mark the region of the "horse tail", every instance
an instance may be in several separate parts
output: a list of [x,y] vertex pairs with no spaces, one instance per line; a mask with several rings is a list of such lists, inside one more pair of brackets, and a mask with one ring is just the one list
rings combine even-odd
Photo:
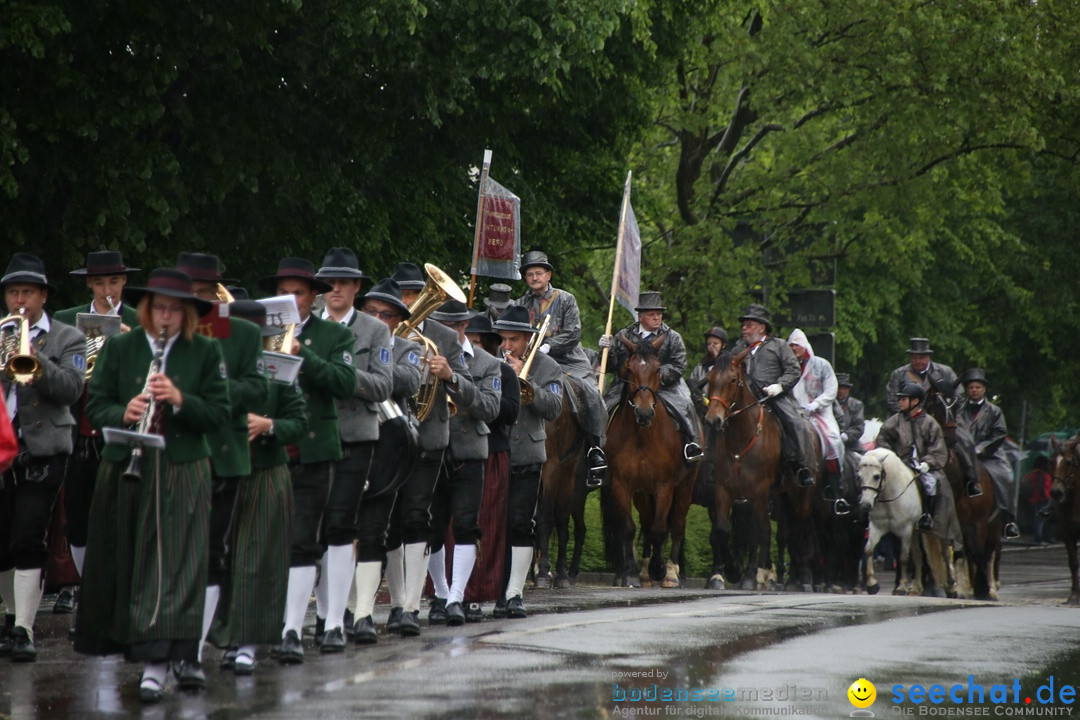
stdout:
[[606,563],[609,568],[619,572],[622,549],[621,542],[622,518],[612,495],[612,490],[609,483],[605,483],[600,490],[600,498],[604,552]]

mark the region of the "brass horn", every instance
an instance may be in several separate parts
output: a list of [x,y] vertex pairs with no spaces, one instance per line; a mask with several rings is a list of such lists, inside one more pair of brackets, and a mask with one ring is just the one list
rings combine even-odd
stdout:
[[519,376],[521,403],[524,406],[530,405],[534,401],[535,391],[528,377],[529,372],[539,348],[543,343],[551,318],[550,314],[544,318],[538,333],[534,337],[523,358],[523,366]]
[[0,320],[0,327],[14,320],[18,325],[18,329],[14,332],[5,332],[3,338],[0,342],[0,357],[3,361],[3,370],[8,379],[18,384],[27,384],[41,377],[43,370],[40,362],[30,353],[30,341],[29,322],[25,314],[26,308],[19,308],[18,314],[13,314]]

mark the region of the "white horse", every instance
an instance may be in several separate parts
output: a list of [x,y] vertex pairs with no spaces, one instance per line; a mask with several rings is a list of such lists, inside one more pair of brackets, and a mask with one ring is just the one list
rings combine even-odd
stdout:
[[[916,472],[888,448],[875,448],[864,455],[859,467],[860,491],[859,503],[861,512],[869,514],[869,536],[864,550],[867,592],[874,595],[879,589],[873,570],[872,553],[882,537],[890,532],[899,538],[901,546],[897,560],[901,569],[901,581],[894,594],[922,595],[922,566],[923,554],[912,538],[921,535],[930,559],[931,571],[942,587],[949,587],[948,562],[938,564],[937,559],[947,556],[947,548],[943,548],[938,538],[930,533],[916,533],[915,526],[922,512],[922,504],[916,484]],[[908,558],[914,565],[913,577],[908,574]]]

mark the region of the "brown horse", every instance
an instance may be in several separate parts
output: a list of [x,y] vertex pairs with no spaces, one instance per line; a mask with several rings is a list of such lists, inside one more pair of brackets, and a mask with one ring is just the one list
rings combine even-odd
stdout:
[[[996,600],[1000,584],[999,573],[1002,527],[1002,519],[996,508],[994,484],[987,472],[979,465],[979,475],[982,495],[970,498],[966,492],[966,482],[963,467],[956,447],[958,430],[954,410],[957,400],[948,398],[932,387],[926,395],[926,411],[939,422],[949,451],[949,458],[944,470],[951,489],[962,534],[963,546],[962,554],[958,553],[957,570],[968,583],[974,597],[983,600]],[[966,564],[966,570],[958,566]]]
[[1051,441],[1055,456],[1052,461],[1053,479],[1051,491],[1050,512],[1056,523],[1066,549],[1071,577],[1071,587],[1067,603],[1073,605],[1080,604],[1080,561],[1078,557],[1077,543],[1080,538],[1080,434],[1060,444],[1054,436]]
[[[765,586],[768,574],[772,569],[770,554],[769,492],[779,470],[781,431],[777,420],[754,395],[747,383],[743,363],[750,350],[745,350],[732,357],[728,351],[720,355],[709,374],[709,404],[705,419],[710,428],[711,451],[715,476],[715,521],[710,537],[714,563],[707,587],[722,590],[726,584],[723,573],[727,572],[735,582],[741,577],[743,589],[753,590]],[[741,536],[738,540],[746,542],[747,564],[744,573],[730,550],[733,533]],[[735,521],[746,518],[749,526],[746,533],[733,532],[733,508],[743,508],[734,514]]]
[[[648,578],[662,582],[664,587],[677,587],[679,583],[679,559],[685,535],[686,519],[691,500],[697,467],[686,464],[683,457],[683,440],[678,426],[659,397],[661,363],[657,353],[667,335],[661,334],[651,341],[645,340],[635,345],[621,338],[630,354],[620,371],[624,383],[619,403],[609,423],[605,448],[609,466],[609,481],[602,487],[601,500],[605,545],[608,559],[615,570],[615,585],[639,586],[639,574],[634,555],[635,527],[631,504],[637,508],[645,539],[645,557],[649,558]],[[662,556],[669,529],[671,537],[670,555],[665,568]],[[647,576],[643,567],[641,577]]]
[[[584,458],[585,434],[572,410],[570,395],[576,390],[572,386],[573,379],[566,378],[564,397],[561,413],[556,420],[547,424],[545,444],[547,459],[543,466],[540,506],[537,518],[537,533],[539,546],[538,567],[535,582],[537,588],[568,588],[579,572],[586,531],[584,516],[585,501],[589,490],[585,484],[586,466]],[[552,529],[557,533],[558,547],[554,579],[552,575],[549,548]],[[567,548],[569,541],[569,525],[572,518],[574,525],[574,544],[572,559],[567,564]]]

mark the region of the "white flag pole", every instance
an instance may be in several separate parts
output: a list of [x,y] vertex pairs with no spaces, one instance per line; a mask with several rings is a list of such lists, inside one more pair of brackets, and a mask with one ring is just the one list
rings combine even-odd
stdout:
[[483,218],[482,217],[485,192],[493,153],[490,149],[485,149],[481,173],[475,222],[474,245],[471,270],[470,290],[469,294],[468,307],[472,308],[474,303],[476,280],[480,249],[480,238]]

